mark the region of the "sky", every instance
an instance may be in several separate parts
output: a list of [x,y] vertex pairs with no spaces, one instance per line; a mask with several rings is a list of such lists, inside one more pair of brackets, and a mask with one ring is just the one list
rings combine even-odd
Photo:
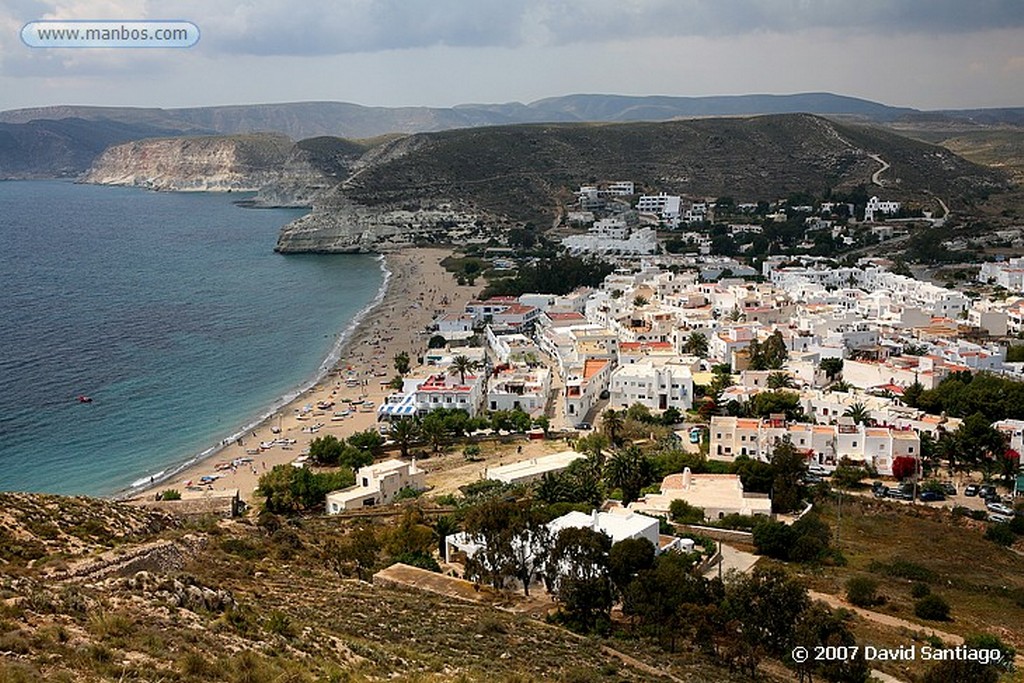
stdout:
[[[467,103],[527,102],[572,93],[693,96],[762,93],[829,92],[922,109],[1024,106],[1024,0],[575,0],[19,0],[0,0],[0,109],[63,104],[175,107],[270,102],[329,100],[379,106],[450,106]],[[197,46],[181,49],[81,49],[29,48],[19,37],[25,23],[44,19],[188,20],[202,31]]]

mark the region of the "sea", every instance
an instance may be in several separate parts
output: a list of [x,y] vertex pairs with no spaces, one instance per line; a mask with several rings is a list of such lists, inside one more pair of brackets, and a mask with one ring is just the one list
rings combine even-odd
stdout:
[[0,182],[0,490],[110,496],[165,477],[251,427],[320,378],[335,362],[341,344],[370,306],[382,296],[386,273],[379,258],[367,255],[282,255],[272,252],[280,227],[303,214],[301,210],[240,208],[234,202],[247,196],[229,193],[171,193],[43,180]]

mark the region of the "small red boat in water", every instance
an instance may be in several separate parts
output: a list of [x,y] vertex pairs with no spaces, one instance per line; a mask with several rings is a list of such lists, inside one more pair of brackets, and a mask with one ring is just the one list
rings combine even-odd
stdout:
[[79,403],[90,403],[94,400],[91,397],[83,395],[79,395],[77,399]]

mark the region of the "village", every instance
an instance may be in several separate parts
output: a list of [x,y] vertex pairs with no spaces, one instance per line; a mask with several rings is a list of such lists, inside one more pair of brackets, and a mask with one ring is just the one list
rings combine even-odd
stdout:
[[[739,256],[769,222],[795,220],[836,240],[896,240],[906,220],[942,223],[923,210],[908,220],[900,203],[870,197],[862,207],[838,202],[794,207],[730,204],[730,215],[759,211],[761,223],[708,226],[716,205],[659,194],[637,196],[631,182],[581,188],[565,224],[588,224],[587,233],[562,236],[568,257],[606,263],[600,280],[559,293],[530,291],[473,298],[440,311],[422,331],[422,352],[392,354],[397,375],[386,380],[387,345],[375,345],[373,379],[383,391],[375,404],[355,369],[337,372],[328,396],[296,415],[306,449],[262,476],[255,493],[261,515],[324,512],[347,532],[323,553],[345,576],[543,617],[580,633],[606,635],[611,632],[689,634],[696,646],[716,648],[722,625],[682,619],[680,610],[700,609],[757,621],[730,601],[743,591],[806,590],[778,567],[845,567],[844,527],[867,514],[893,518],[910,513],[955,531],[966,522],[994,547],[1021,545],[1024,480],[1019,469],[1024,440],[1024,361],[1012,342],[1024,331],[1024,298],[1015,297],[1020,260],[981,265],[976,283],[991,294],[949,288],[910,276],[891,259],[867,255],[842,259],[807,252],[816,239],[801,237],[796,253]],[[877,579],[856,576],[813,597],[842,613],[855,607],[868,622],[920,629],[942,642],[963,643],[964,636],[935,628],[948,619],[950,605],[943,596],[923,593],[899,612],[897,598],[880,593]],[[784,652],[730,642],[718,655],[753,674],[765,655],[786,660]],[[333,433],[355,412],[376,414],[375,427],[338,439]],[[485,247],[499,272],[516,268],[515,249]],[[802,598],[777,628],[794,630],[809,614]],[[913,547],[901,547],[889,563],[919,568]],[[186,491],[185,502],[239,492]],[[721,253],[722,234],[738,238],[734,257]],[[630,209],[608,211],[609,198],[627,197]],[[684,241],[682,253],[664,253],[663,243]],[[862,658],[850,680],[869,670]],[[890,599],[888,613],[870,611]],[[468,279],[456,266],[448,277]]]

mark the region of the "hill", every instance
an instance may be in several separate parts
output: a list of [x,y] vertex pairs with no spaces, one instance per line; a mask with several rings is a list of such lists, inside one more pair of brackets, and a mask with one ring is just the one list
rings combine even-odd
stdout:
[[[31,560],[6,551],[0,569],[0,588],[4,599],[0,621],[0,681],[297,681],[491,681],[512,683],[527,680],[640,682],[654,679],[652,665],[683,680],[740,681],[740,676],[696,653],[666,653],[653,644],[626,645],[636,664],[614,658],[600,642],[575,635],[522,612],[377,585],[351,578],[336,554],[355,527],[354,521],[310,517],[299,519],[261,518],[261,522],[174,519],[123,504],[79,498],[0,494],[4,506],[26,506],[32,513],[2,520],[4,532],[11,538],[49,536],[46,554]],[[80,545],[64,518],[86,522],[103,541]]]
[[141,121],[132,122],[103,119],[92,120],[73,118],[43,119],[20,123],[0,123],[0,179],[43,177],[74,177],[86,170],[97,156],[110,146],[133,140],[172,135],[194,135],[211,132],[200,128],[169,126]]
[[698,198],[734,197],[738,201],[774,200],[798,192],[847,191],[870,183],[880,164],[869,155],[877,155],[890,164],[878,192],[892,198],[928,201],[937,194],[953,207],[1008,186],[1003,174],[967,162],[950,151],[873,127],[844,124],[804,113],[756,117],[617,124],[540,124],[481,128],[418,134],[394,141],[373,150],[374,160],[362,162],[361,170],[317,205],[311,215],[284,229],[277,249],[284,251],[347,251],[357,243],[365,249],[368,234],[393,235],[403,228],[384,215],[397,208],[425,210],[454,205],[466,213],[545,226],[557,215],[557,204],[580,185],[599,179],[632,179],[641,191],[663,191]]

